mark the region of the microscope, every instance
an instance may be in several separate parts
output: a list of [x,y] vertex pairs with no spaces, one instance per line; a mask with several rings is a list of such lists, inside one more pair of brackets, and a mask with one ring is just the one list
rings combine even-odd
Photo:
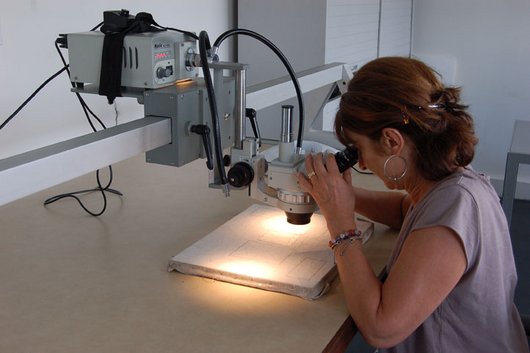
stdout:
[[[340,150],[332,133],[305,129],[303,121],[303,93],[325,86],[329,87],[323,105],[331,97],[340,95],[351,75],[351,70],[344,64],[332,64],[295,74],[284,55],[266,38],[250,30],[238,29],[224,32],[211,47],[206,31],[199,34],[160,27],[149,14],[141,13],[133,17],[127,10],[105,12],[101,31],[64,34],[58,40],[68,51],[71,81],[75,92],[99,94],[107,97],[110,103],[116,97],[133,97],[144,106],[145,117],[162,117],[171,120],[171,143],[147,152],[146,162],[180,167],[198,158],[205,158],[209,176],[209,186],[222,189],[228,197],[230,190],[246,190],[251,198],[284,210],[290,224],[307,224],[318,207],[309,195],[302,191],[294,174],[303,170],[305,154],[324,151],[334,144],[334,152],[341,172],[357,163],[357,151],[352,147]],[[260,85],[246,87],[247,64],[219,61],[218,52],[222,41],[233,35],[248,35],[263,42],[278,55],[289,73],[289,77]],[[273,146],[263,150],[256,111],[267,106],[275,105],[292,96],[294,90],[298,99],[298,136],[294,138],[294,105],[282,105],[281,110],[281,126],[278,140],[267,142]],[[251,123],[254,136],[247,136],[246,121]],[[312,137],[311,141],[302,139],[304,134]],[[229,154],[223,154],[229,146]]]

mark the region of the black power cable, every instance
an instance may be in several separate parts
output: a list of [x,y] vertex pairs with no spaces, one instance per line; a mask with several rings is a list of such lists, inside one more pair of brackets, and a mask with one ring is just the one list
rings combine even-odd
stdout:
[[215,94],[213,87],[213,83],[208,63],[208,52],[211,48],[208,35],[206,31],[201,31],[199,35],[199,53],[201,61],[202,70],[203,72],[209,99],[209,105],[211,114],[214,142],[214,150],[217,167],[219,171],[222,185],[227,186],[228,181],[223,163],[223,152],[221,144],[220,126]]
[[[44,201],[44,205],[50,204],[62,199],[67,198],[71,198],[75,199],[82,208],[86,212],[92,216],[96,217],[102,215],[106,211],[107,205],[107,201],[106,192],[110,192],[120,196],[124,196],[121,192],[110,188],[113,180],[113,173],[112,168],[113,167],[109,166],[109,181],[105,187],[102,186],[99,173],[101,172],[98,169],[96,172],[97,187],[95,188],[76,191],[57,195],[49,198]],[[100,192],[104,201],[102,209],[98,212],[94,212],[89,210],[83,203],[77,195],[85,193],[91,193],[94,192]]]
[[278,57],[284,65],[293,83],[296,92],[299,109],[299,121],[297,141],[297,146],[298,150],[301,150],[302,146],[304,126],[304,106],[302,92],[298,80],[294,71],[288,60],[278,47],[271,42],[270,40],[258,33],[247,29],[238,28],[229,30],[221,34],[214,43],[214,48],[218,48],[225,39],[233,35],[245,35],[255,39],[261,42],[271,49]]
[[68,69],[66,65],[64,67],[55,73],[42,83],[24,102],[0,125],[0,130],[4,128],[32,99],[36,96],[41,89],[42,89],[50,82],[58,76],[63,72]]
[[195,33],[183,30],[170,27],[165,27],[158,24],[153,20],[153,25],[159,28],[160,29],[168,31],[173,31],[181,33],[192,38],[196,40],[199,40],[199,38]]
[[[44,201],[44,205],[50,204],[64,198],[74,198],[86,212],[93,216],[99,216],[104,213],[107,207],[107,198],[105,192],[110,192],[122,196],[123,194],[119,191],[110,188],[113,178],[112,166],[109,166],[109,180],[106,186],[103,187],[100,178],[100,170],[96,171],[97,188],[77,191],[58,195],[51,197]],[[43,88],[62,73],[66,71],[70,78],[69,66],[60,51],[59,46],[59,40],[55,40],[55,45],[64,66],[59,70],[47,79],[0,125],[0,130],[4,128]],[[104,203],[101,211],[97,212],[93,212],[87,209],[86,207],[76,195],[84,193],[95,192],[97,191],[101,192]],[[75,92],[77,98],[93,131],[97,131],[90,117],[91,114],[96,119],[103,129],[107,129],[105,125],[99,117],[91,110],[78,92]],[[102,21],[90,31],[94,31],[100,27],[103,23]]]
[[[44,201],[44,205],[48,205],[65,198],[74,198],[86,213],[96,217],[101,215],[106,211],[107,205],[107,199],[106,192],[110,192],[120,196],[124,196],[120,191],[110,188],[113,180],[113,173],[112,166],[108,165],[109,173],[109,180],[106,186],[103,188],[100,176],[100,170],[96,170],[96,177],[97,187],[94,188],[65,193],[53,196]],[[78,196],[80,194],[91,193],[94,192],[100,192],[103,199],[103,204],[102,209],[98,212],[91,211],[86,207]],[[81,96],[79,92],[75,92],[76,96],[93,131],[96,132],[97,130],[90,117],[91,114],[96,119],[103,129],[107,129],[105,125],[102,121],[88,106]],[[69,77],[70,77],[70,71],[68,70],[66,61],[59,47],[59,39],[55,41],[56,49],[65,67]],[[90,31],[94,31],[104,23],[102,22]],[[76,86],[71,82],[72,87]]]

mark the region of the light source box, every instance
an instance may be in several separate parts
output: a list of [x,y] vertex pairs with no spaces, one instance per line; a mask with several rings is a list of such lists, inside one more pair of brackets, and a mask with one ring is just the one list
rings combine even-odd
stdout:
[[[334,261],[334,253],[328,248],[329,235],[324,217],[319,214],[314,214],[311,219],[311,223],[306,225],[294,225],[287,223],[285,213],[277,208],[260,204],[254,204],[192,245],[173,257],[169,260],[168,270],[193,275],[299,296],[308,299],[316,299],[326,292],[337,273]],[[373,232],[373,223],[357,219],[357,227],[363,231],[365,242]]]

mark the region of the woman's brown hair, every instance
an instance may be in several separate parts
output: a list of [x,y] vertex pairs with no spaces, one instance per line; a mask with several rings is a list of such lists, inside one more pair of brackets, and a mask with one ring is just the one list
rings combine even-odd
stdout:
[[478,141],[474,133],[473,121],[467,110],[467,106],[460,104],[460,88],[444,87],[435,71],[419,60],[402,57],[383,57],[369,62],[357,72],[349,83],[347,92],[342,95],[339,109],[335,121],[335,131],[340,141],[346,145],[350,144],[343,131],[350,131],[367,136],[378,142],[383,128],[391,127],[400,131],[410,139],[415,146],[417,167],[424,178],[431,180],[439,180],[455,171],[458,167],[466,166],[472,161],[474,154],[474,147]]

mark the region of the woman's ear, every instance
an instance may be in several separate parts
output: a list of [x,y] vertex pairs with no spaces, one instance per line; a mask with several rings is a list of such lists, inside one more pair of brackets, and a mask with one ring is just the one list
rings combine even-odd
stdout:
[[399,154],[403,150],[405,143],[404,137],[399,130],[392,128],[383,128],[381,136],[382,140],[381,142],[386,152],[391,155],[394,154]]

